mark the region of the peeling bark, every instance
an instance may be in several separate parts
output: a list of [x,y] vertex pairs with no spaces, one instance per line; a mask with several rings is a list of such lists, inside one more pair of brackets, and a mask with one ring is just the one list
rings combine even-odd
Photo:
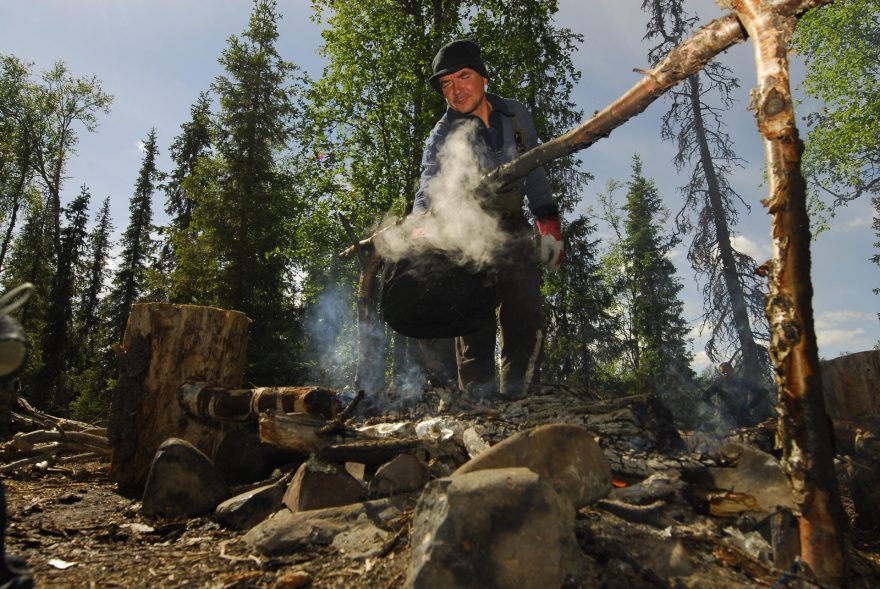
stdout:
[[797,18],[806,9],[829,1],[733,0],[733,7],[753,41],[758,83],[751,96],[751,105],[764,140],[769,196],[764,202],[771,216],[773,258],[768,265],[770,292],[766,309],[771,331],[770,357],[776,373],[780,403],[779,438],[783,448],[783,464],[793,489],[798,507],[803,560],[824,584],[845,585],[847,563],[846,523],[833,466],[833,433],[824,407],[819,363],[811,300],[809,219],[806,208],[806,184],[799,168],[803,146],[796,127],[789,81],[788,49]]

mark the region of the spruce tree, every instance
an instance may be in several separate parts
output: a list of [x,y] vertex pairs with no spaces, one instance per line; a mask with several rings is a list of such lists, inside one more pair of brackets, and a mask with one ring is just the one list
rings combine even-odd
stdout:
[[72,418],[91,423],[103,421],[109,413],[110,396],[116,372],[115,354],[112,347],[113,342],[108,341],[106,321],[101,295],[110,276],[109,266],[112,226],[109,210],[109,197],[106,197],[97,215],[94,227],[89,236],[83,284],[74,320],[75,332],[78,336],[73,347],[75,351],[68,381],[72,396],[70,411]]
[[587,216],[581,215],[567,224],[565,234],[567,247],[566,260],[558,274],[548,276],[546,286],[545,320],[547,336],[541,368],[542,380],[562,382],[587,390],[601,388],[607,391],[614,381],[613,373],[606,368],[616,357],[619,350],[618,339],[620,319],[612,313],[613,293],[606,281],[600,262],[596,255],[599,239],[589,239],[596,232],[596,227]]
[[683,315],[683,305],[679,297],[682,287],[669,256],[675,240],[664,237],[661,225],[665,212],[661,198],[653,182],[642,175],[642,166],[639,156],[634,156],[626,203],[624,225],[626,234],[621,244],[624,263],[624,286],[631,298],[631,338],[628,342],[637,391],[652,392],[668,398],[683,394],[690,389],[694,376],[690,366],[691,356],[687,348],[688,327]]
[[294,288],[287,257],[293,246],[291,224],[297,213],[293,183],[278,162],[289,141],[295,113],[293,98],[295,65],[280,58],[276,46],[278,38],[277,23],[280,17],[273,0],[256,0],[246,30],[239,36],[232,36],[219,60],[225,71],[211,85],[219,100],[215,138],[216,160],[199,173],[211,187],[202,191],[191,221],[196,239],[188,244],[189,252],[183,255],[189,263],[202,264],[216,286],[216,292],[206,294],[216,298],[216,305],[245,312],[252,319],[248,377],[266,384],[289,380],[294,367],[296,338],[292,333],[298,321],[292,307]]
[[192,255],[192,249],[187,250],[187,246],[193,243],[196,237],[191,229],[192,217],[198,201],[198,195],[203,194],[208,187],[198,184],[202,181],[208,181],[204,173],[199,173],[204,164],[212,155],[212,126],[211,101],[207,92],[202,92],[197,101],[190,109],[191,119],[182,124],[180,133],[171,144],[169,151],[174,167],[168,175],[162,188],[166,195],[165,211],[169,217],[168,225],[158,228],[160,236],[156,258],[151,266],[148,289],[151,298],[177,303],[194,303],[204,299],[197,281],[192,279],[187,263],[181,261],[181,255]]
[[156,131],[154,127],[149,133],[143,145],[143,159],[129,207],[129,223],[121,239],[121,250],[117,268],[113,276],[112,287],[104,302],[106,306],[107,328],[108,340],[112,343],[120,343],[124,334],[132,303],[138,302],[142,294],[145,282],[148,265],[153,246],[151,237],[152,223],[152,198],[159,176],[156,160],[158,153]]

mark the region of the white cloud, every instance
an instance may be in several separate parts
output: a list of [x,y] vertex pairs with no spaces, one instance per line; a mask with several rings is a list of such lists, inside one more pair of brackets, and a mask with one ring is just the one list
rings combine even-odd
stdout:
[[710,367],[713,363],[709,359],[705,351],[701,350],[695,353],[691,366],[695,373],[699,374],[708,367]]
[[146,151],[146,145],[144,141],[140,140],[134,143],[135,147],[142,153]]
[[759,264],[771,258],[772,254],[771,248],[769,244],[760,244],[742,235],[736,235],[731,238],[733,247],[738,251],[750,256]]
[[844,225],[848,229],[859,229],[869,227],[871,226],[873,219],[870,217],[861,216],[852,219]]
[[857,351],[870,345],[865,336],[866,332],[864,328],[858,327],[849,329],[816,329],[817,344],[821,347],[834,347],[851,351]]
[[822,330],[829,331],[840,330],[845,324],[861,324],[878,321],[876,314],[858,311],[846,310],[832,310],[818,313],[814,319],[814,324],[817,330]]

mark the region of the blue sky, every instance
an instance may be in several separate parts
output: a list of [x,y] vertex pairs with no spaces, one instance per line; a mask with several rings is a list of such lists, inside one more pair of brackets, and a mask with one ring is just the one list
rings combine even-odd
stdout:
[[[160,166],[168,170],[167,148],[189,116],[189,107],[221,71],[216,61],[229,36],[244,30],[251,7],[250,0],[4,0],[0,5],[0,53],[13,54],[44,69],[61,58],[75,75],[95,75],[115,98],[110,115],[102,116],[97,133],[81,133],[78,154],[68,168],[65,196],[73,197],[85,183],[97,202],[109,195],[115,227],[120,232],[128,221],[128,202],[142,158],[137,144],[156,126],[160,148]],[[830,359],[842,353],[871,349],[880,338],[880,298],[870,291],[880,285],[880,269],[867,260],[874,252],[870,202],[866,199],[839,210],[828,231],[817,237],[812,250],[815,317],[821,356]],[[586,114],[602,108],[639,80],[634,68],[647,68],[646,47],[642,41],[646,19],[637,0],[626,2],[561,0],[558,22],[585,36],[574,63],[583,72],[573,100]],[[638,117],[580,155],[586,168],[597,178],[583,193],[585,205],[596,205],[596,194],[604,191],[608,179],[627,180],[633,153],[642,155],[644,175],[654,179],[673,215],[680,206],[678,187],[686,181],[676,174],[672,161],[674,146],[659,140],[660,119],[666,107],[662,99]],[[739,77],[738,101],[727,118],[737,154],[748,163],[732,177],[732,184],[752,207],[751,214],[743,213],[735,240],[760,261],[770,258],[769,217],[759,201],[764,198],[762,145],[751,114],[746,111],[748,92],[755,82],[751,46],[746,42],[720,57]],[[281,14],[279,52],[315,76],[320,73],[321,63],[316,52],[322,40],[307,0],[278,0]],[[682,293],[687,318],[695,322],[702,310],[695,280],[681,249],[673,254],[685,287]],[[693,0],[688,7],[706,22],[722,14],[711,0]],[[693,334],[697,370],[707,365],[696,323]],[[159,196],[153,210],[161,211],[165,199]],[[797,64],[793,71],[795,84],[801,75]]]

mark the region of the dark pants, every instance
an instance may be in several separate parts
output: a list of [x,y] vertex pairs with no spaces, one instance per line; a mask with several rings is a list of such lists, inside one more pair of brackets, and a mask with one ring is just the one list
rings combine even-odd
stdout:
[[[524,395],[533,381],[543,343],[540,285],[541,277],[535,258],[531,229],[518,231],[506,256],[494,267],[495,285],[497,301],[496,314],[497,320],[478,332],[456,338],[455,347],[460,388],[471,396],[480,398],[496,394],[499,389],[504,396],[516,397]],[[500,325],[500,363],[499,367],[500,387],[496,388],[495,371],[496,331]]]

